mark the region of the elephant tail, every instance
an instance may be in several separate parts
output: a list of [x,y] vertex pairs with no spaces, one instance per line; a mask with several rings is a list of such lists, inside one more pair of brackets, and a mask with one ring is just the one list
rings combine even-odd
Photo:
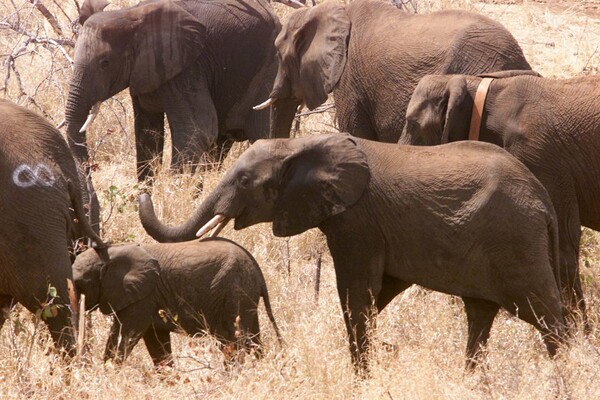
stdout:
[[262,282],[261,286],[261,293],[267,314],[268,317],[272,324],[277,336],[279,344],[283,347],[284,342],[281,333],[274,317],[270,303],[269,296],[266,284],[266,282],[262,273],[259,268],[260,277]]
[[80,187],[78,184],[74,184],[70,179],[68,182],[68,188],[70,201],[77,219],[77,223],[81,229],[81,233],[93,241],[98,249],[105,249],[107,246],[97,233],[93,229],[85,213],[82,202],[82,197]]

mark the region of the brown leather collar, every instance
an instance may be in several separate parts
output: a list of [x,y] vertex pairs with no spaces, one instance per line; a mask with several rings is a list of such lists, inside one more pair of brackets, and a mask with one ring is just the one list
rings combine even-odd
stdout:
[[489,87],[494,78],[483,78],[478,86],[474,101],[470,124],[469,135],[468,139],[478,141],[479,137],[484,106]]

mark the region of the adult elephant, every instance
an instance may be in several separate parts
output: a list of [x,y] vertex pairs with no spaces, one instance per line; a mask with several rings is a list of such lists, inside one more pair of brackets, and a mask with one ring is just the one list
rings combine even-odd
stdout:
[[[86,235],[102,247],[102,241],[93,231],[84,213],[77,171],[73,157],[62,135],[42,117],[9,101],[0,99],[0,306],[5,311],[17,301],[34,313],[43,309],[48,310],[45,320],[56,346],[70,354],[74,352],[74,340],[71,328],[67,279],[73,279],[69,249],[73,241]],[[7,314],[1,313],[0,326],[4,323]],[[49,286],[55,287],[56,292],[49,290]]]
[[600,231],[600,163],[598,156],[600,149],[600,105],[597,101],[600,96],[600,77],[583,77],[564,80],[544,79],[529,71],[506,71],[483,76],[427,76],[420,81],[409,104],[406,116],[407,122],[399,143],[410,144],[432,145],[468,139],[475,97],[482,82],[488,81],[488,90],[479,107],[481,122],[475,125],[479,132],[478,139],[503,147],[527,166],[542,183],[550,194],[559,222],[560,254],[563,287],[569,294],[571,308],[578,307],[585,317],[585,304],[579,274],[579,252],[581,225]]
[[386,142],[396,142],[404,125],[404,114],[410,97],[420,78],[427,74],[469,73],[473,74],[510,69],[531,69],[518,43],[502,25],[482,15],[462,11],[450,10],[424,15],[409,14],[382,0],[356,0],[347,5],[328,1],[312,8],[295,11],[289,18],[275,42],[280,60],[278,72],[269,100],[256,107],[271,105],[271,137],[287,137],[297,108],[302,103],[312,110],[326,101],[329,93],[334,92],[337,121],[340,130],[362,138]]
[[555,215],[547,193],[530,171],[502,149],[484,143],[455,143],[434,149],[381,143],[360,139],[344,134],[334,134],[292,139],[276,139],[259,141],[243,154],[209,195],[189,221],[178,227],[168,227],[158,221],[148,195],[140,197],[140,218],[147,232],[158,241],[183,241],[204,233],[214,225],[213,216],[223,223],[233,217],[237,230],[261,222],[272,221],[275,236],[291,236],[317,226],[324,233],[334,262],[338,291],[344,314],[354,363],[365,366],[364,352],[367,348],[366,323],[374,306],[380,311],[398,294],[414,283],[463,298],[469,324],[467,351],[470,367],[475,363],[479,347],[487,341],[493,319],[501,306],[537,327],[544,334],[548,351],[553,355],[564,328],[558,284],[557,240]]
[[[86,139],[86,130],[97,109],[96,105],[129,87],[134,110],[138,179],[143,180],[152,173],[149,163],[155,159],[160,160],[164,143],[164,115],[168,118],[173,144],[172,166],[180,167],[187,162],[198,164],[205,153],[218,145],[218,154],[225,153],[233,141],[254,140],[269,136],[269,113],[252,111],[252,106],[269,94],[277,68],[273,41],[280,29],[280,23],[266,0],[251,0],[180,1],[160,0],[146,1],[134,7],[113,11],[100,12],[108,3],[104,0],[88,0],[82,9],[80,20],[82,27],[75,47],[74,70],[66,106],[66,124],[69,144],[79,164],[86,165],[89,157]],[[92,217],[94,224],[98,223],[98,203],[88,176],[88,187],[93,208]],[[82,175],[89,176],[89,167],[82,169]]]

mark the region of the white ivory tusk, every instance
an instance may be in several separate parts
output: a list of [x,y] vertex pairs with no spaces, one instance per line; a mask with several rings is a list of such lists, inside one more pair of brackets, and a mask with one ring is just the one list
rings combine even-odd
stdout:
[[297,7],[298,8],[308,7],[308,5],[304,4],[297,0],[285,0],[292,5]]
[[80,133],[86,131],[92,123],[96,117],[99,111],[101,102],[99,102],[93,105],[91,109],[89,114],[84,124],[79,131]]
[[197,231],[196,236],[200,238],[201,237],[203,236],[218,225],[219,223],[223,222],[226,218],[225,216],[221,214],[216,214],[213,218]]
[[253,107],[253,110],[262,110],[268,107],[274,103],[276,101],[272,98],[269,98],[269,99],[262,103]]
[[66,121],[66,119],[63,119],[56,127],[56,129],[60,129],[65,125]]
[[230,218],[225,218],[223,221],[218,224],[214,230],[210,233],[209,237],[216,237],[223,229],[229,222],[232,219]]

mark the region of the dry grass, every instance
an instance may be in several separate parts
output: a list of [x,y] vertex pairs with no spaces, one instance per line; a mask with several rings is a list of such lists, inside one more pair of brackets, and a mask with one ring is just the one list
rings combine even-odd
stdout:
[[[221,234],[239,242],[257,258],[267,279],[272,305],[287,344],[280,349],[261,305],[259,310],[267,352],[261,361],[248,357],[244,364],[228,370],[223,366],[222,359],[211,338],[191,338],[173,335],[177,368],[162,375],[155,374],[143,345],[139,345],[122,369],[103,364],[101,358],[110,320],[94,312],[87,362],[66,367],[50,350],[51,345],[44,328],[37,330],[30,314],[17,309],[0,333],[0,398],[319,398],[372,398],[376,399],[427,398],[589,399],[600,398],[600,321],[600,279],[598,234],[585,230],[582,257],[582,271],[594,329],[588,337],[578,334],[554,361],[550,361],[536,332],[530,326],[503,313],[494,324],[486,366],[471,374],[465,374],[463,354],[466,341],[466,321],[459,299],[414,287],[397,298],[379,317],[377,330],[373,330],[372,376],[368,379],[358,379],[352,372],[332,265],[322,234],[314,230],[287,240],[273,237],[269,225],[263,224],[238,232],[227,229]],[[420,0],[421,13],[448,7],[477,10],[504,23],[519,41],[534,68],[548,77],[564,77],[597,72],[600,20],[582,14],[576,6],[547,9],[545,4],[532,1],[477,2],[466,0]],[[133,118],[127,92],[122,93],[106,103],[90,135],[100,169],[93,177],[103,208],[103,236],[115,242],[150,240],[139,224],[135,200],[137,187],[134,170]],[[70,70],[63,53],[56,47],[31,46],[16,60],[24,95],[13,72],[3,96],[41,112],[56,124],[62,120]],[[247,145],[237,145],[221,170],[194,176],[187,174],[176,176],[161,170],[152,195],[160,218],[171,223],[183,222],[203,199],[197,189],[201,181],[208,192]],[[22,26],[39,36],[57,37],[37,11],[25,0],[14,0]],[[0,29],[0,53],[4,59],[22,46],[26,38],[8,29]],[[334,130],[331,114],[311,116],[303,120],[301,134]],[[76,12],[71,1],[44,2],[69,31],[67,18],[55,5],[60,4],[72,19]],[[320,293],[316,300],[314,287],[316,258],[323,250],[323,266]],[[16,21],[13,5],[6,1],[0,4],[1,21]],[[396,351],[387,351],[383,341],[397,346]],[[287,8],[276,5],[280,15],[289,14]],[[135,1],[114,1],[119,8]]]

